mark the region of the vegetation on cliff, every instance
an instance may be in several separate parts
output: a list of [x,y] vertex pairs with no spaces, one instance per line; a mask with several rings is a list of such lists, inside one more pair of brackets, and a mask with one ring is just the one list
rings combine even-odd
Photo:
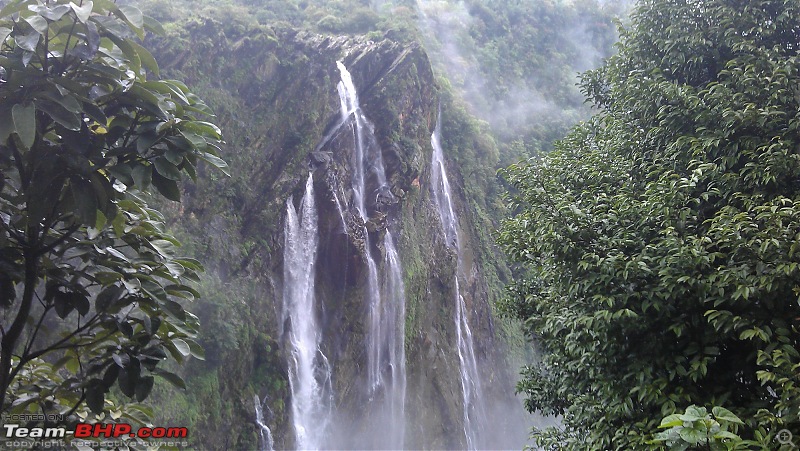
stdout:
[[[505,221],[499,239],[526,275],[512,287],[509,307],[544,349],[542,364],[529,367],[520,388],[528,395],[528,408],[562,416],[564,428],[538,432],[538,443],[549,449],[631,449],[644,447],[666,415],[683,412],[689,405],[725,407],[735,416],[715,408],[714,415],[725,419],[742,418],[739,435],[773,450],[780,430],[800,432],[798,375],[800,335],[800,235],[800,160],[798,150],[800,12],[795,1],[696,1],[653,0],[641,2],[615,56],[601,69],[588,72],[581,83],[589,99],[602,111],[590,121],[577,127],[546,157],[510,167],[504,174],[514,189],[507,202],[514,215]],[[700,410],[694,406],[683,415],[690,424]]]

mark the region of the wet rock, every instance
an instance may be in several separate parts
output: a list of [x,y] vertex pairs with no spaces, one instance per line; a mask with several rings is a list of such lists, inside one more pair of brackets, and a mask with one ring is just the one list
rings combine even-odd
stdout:
[[365,226],[369,233],[374,233],[386,229],[387,225],[387,215],[381,212],[377,212],[375,215],[366,222]]
[[332,152],[315,151],[311,152],[309,156],[312,167],[315,168],[325,167],[331,162],[332,158]]

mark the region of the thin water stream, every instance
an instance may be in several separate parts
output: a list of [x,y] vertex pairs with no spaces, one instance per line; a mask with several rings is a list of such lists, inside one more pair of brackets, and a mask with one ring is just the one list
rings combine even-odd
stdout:
[[455,296],[455,321],[462,393],[464,433],[467,447],[471,450],[483,447],[482,434],[486,421],[482,386],[474,350],[474,343],[469,321],[469,313],[461,291],[459,278],[465,279],[461,244],[458,234],[458,219],[455,213],[452,200],[452,193],[445,167],[442,147],[440,141],[440,117],[431,139],[433,150],[431,166],[431,181],[433,198],[447,246],[456,251],[457,263],[454,276]]

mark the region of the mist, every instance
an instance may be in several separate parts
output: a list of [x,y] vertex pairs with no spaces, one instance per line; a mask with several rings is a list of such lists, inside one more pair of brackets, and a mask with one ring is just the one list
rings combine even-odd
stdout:
[[[632,2],[598,1],[593,9],[582,3],[578,6],[568,1],[540,5],[530,2],[522,6],[519,16],[494,16],[489,5],[478,2],[432,0],[417,0],[421,27],[426,40],[427,50],[435,66],[448,80],[469,106],[471,113],[488,123],[502,142],[537,135],[533,130],[538,124],[547,123],[549,129],[565,130],[567,126],[587,117],[591,113],[577,85],[579,73],[599,67],[613,50],[612,45],[617,36],[614,18],[624,14]],[[534,15],[542,12],[547,14],[546,26],[539,26]],[[533,136],[537,141],[548,140],[542,136]]]

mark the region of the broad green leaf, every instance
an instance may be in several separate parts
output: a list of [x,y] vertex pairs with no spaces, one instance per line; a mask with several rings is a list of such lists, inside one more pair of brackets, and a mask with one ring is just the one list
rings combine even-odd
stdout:
[[167,240],[162,239],[150,240],[150,245],[162,256],[167,257],[171,255],[174,249],[174,244]]
[[186,312],[180,304],[180,303],[174,301],[170,299],[166,299],[163,304],[164,309],[170,314],[181,321],[185,321],[186,317]]
[[39,15],[35,14],[25,18],[25,21],[35,30],[40,34],[45,34],[49,28],[47,20]]
[[141,62],[144,67],[152,72],[156,77],[160,77],[159,67],[156,60],[149,51],[137,43],[132,41],[131,40],[131,45],[135,50],[139,57]]
[[125,289],[119,286],[115,285],[110,286],[105,288],[97,296],[95,300],[95,304],[94,308],[99,312],[105,311],[112,302],[116,301],[125,290]]
[[144,376],[146,377],[141,377],[137,383],[135,391],[136,400],[140,402],[144,401],[149,395],[153,387],[154,383],[154,378],[151,376]]
[[35,31],[27,35],[18,35],[14,38],[16,43],[19,47],[23,49],[31,52],[35,52],[39,41],[42,35]]
[[168,179],[176,181],[180,181],[181,179],[180,171],[177,167],[170,163],[166,157],[158,157],[153,162],[155,167],[159,174]]
[[35,103],[37,109],[44,112],[48,115],[55,121],[67,129],[73,131],[79,131],[81,128],[82,122],[79,116],[69,111],[61,105],[57,103],[45,100],[36,100]]
[[73,356],[75,355],[71,353],[68,354],[74,358],[72,358],[67,360],[64,366],[68,371],[74,374],[78,373],[80,369],[80,362],[77,357]]
[[686,409],[685,413],[679,416],[682,421],[691,422],[702,420],[706,418],[708,414],[707,410],[703,407],[699,407],[695,405],[691,405]]
[[4,5],[2,9],[0,9],[0,18],[4,18],[12,15],[23,10],[27,9],[30,3],[26,1],[20,0],[12,0]]
[[113,35],[109,35],[109,38],[117,45],[129,62],[130,68],[138,76],[141,69],[141,62],[139,54],[132,44],[131,40],[126,39]]
[[171,92],[184,103],[188,105],[193,103],[193,101],[190,97],[191,93],[186,86],[186,85],[177,80],[169,79],[165,80],[162,80],[162,83],[169,88]]
[[88,299],[85,295],[78,293],[74,293],[71,297],[71,303],[81,316],[87,315],[90,309],[90,303]]
[[180,277],[184,273],[185,269],[183,266],[177,263],[171,262],[166,262],[165,265],[168,270],[172,275],[176,277]]
[[131,175],[134,181],[135,185],[139,190],[143,190],[147,189],[150,185],[152,180],[152,174],[153,170],[151,165],[145,165],[140,163],[133,167]]
[[679,432],[681,438],[688,443],[694,445],[696,445],[707,442],[707,431],[703,428],[683,427]]
[[115,0],[95,0],[94,3],[98,11],[102,11],[104,13],[118,13],[118,7]]
[[660,423],[659,428],[669,428],[677,426],[682,426],[683,422],[680,417],[680,414],[673,414],[664,418]]
[[108,171],[110,175],[123,183],[129,186],[133,185],[132,171],[130,166],[126,164],[117,164],[117,165],[109,167]]
[[116,236],[121,237],[125,234],[125,226],[126,216],[123,212],[119,212],[112,221],[112,227],[114,232]]
[[104,125],[108,123],[108,119],[102,109],[98,108],[94,103],[86,102],[82,102],[83,111],[93,120],[99,124]]
[[53,298],[53,306],[55,311],[59,318],[64,319],[73,311],[74,307],[71,301],[72,293],[66,293],[58,291]]
[[119,6],[119,9],[128,21],[136,28],[143,28],[143,15],[141,11],[137,8],[133,6],[127,5]]
[[129,94],[141,102],[143,106],[151,110],[153,113],[166,120],[170,119],[168,114],[160,106],[161,99],[149,90],[137,83],[130,88]]
[[181,135],[189,141],[191,145],[194,150],[203,151],[209,146],[206,141],[203,137],[193,133],[183,130],[180,131]]
[[205,360],[205,351],[198,343],[193,340],[186,340],[191,350],[191,354],[193,357],[203,361]]
[[145,155],[161,138],[159,135],[151,131],[146,131],[138,136],[136,140],[136,147],[139,154]]
[[737,435],[729,431],[720,431],[716,433],[715,433],[713,437],[717,439],[726,439],[737,440],[741,440],[741,438]]
[[157,369],[153,372],[159,376],[166,380],[175,386],[182,389],[187,389],[184,381],[181,377],[174,373],[165,370]]
[[152,184],[157,188],[158,192],[168,199],[174,201],[179,202],[181,197],[179,188],[176,181],[163,177],[158,172],[153,172],[152,177]]
[[[151,329],[151,333],[156,333],[159,329],[162,323],[161,317],[157,316],[150,317]],[[160,347],[156,347],[151,354],[156,355],[160,358],[166,358],[166,354],[164,352]]]
[[191,353],[191,349],[188,343],[182,339],[178,338],[173,338],[172,342],[176,349],[185,357],[189,356]]
[[45,90],[38,93],[38,96],[47,98],[47,99],[57,103],[71,113],[79,113],[83,111],[82,105],[74,96],[69,94],[63,95],[56,90]]
[[71,10],[71,6],[62,4],[63,5],[56,5],[52,7],[45,6],[43,5],[33,9],[34,11],[38,13],[45,18],[49,20],[54,22],[59,20],[67,13]]
[[159,36],[165,36],[166,32],[162,25],[156,20],[150,16],[144,15],[143,20],[144,28],[149,31]]
[[189,103],[188,99],[182,91],[170,83],[166,80],[158,80],[156,81],[149,81],[141,84],[142,86],[150,90],[155,91],[164,95],[172,96],[180,100],[184,103]]
[[101,43],[103,40],[100,36],[98,29],[94,22],[91,21],[86,24],[86,39],[80,44],[69,50],[68,54],[75,56],[88,61],[93,60],[100,47]]
[[130,262],[130,259],[124,254],[118,250],[110,246],[105,248],[106,251],[111,255],[112,255],[117,258],[126,262]]
[[104,409],[105,397],[104,388],[99,384],[87,388],[86,393],[86,400],[87,404],[92,411],[97,414],[102,413]]
[[132,38],[134,34],[126,23],[116,17],[99,15],[94,15],[90,19],[101,27],[108,34],[123,38]]
[[230,176],[230,174],[227,170],[228,165],[225,161],[220,158],[213,155],[207,152],[200,153],[200,158],[221,170],[226,175]]
[[131,360],[129,365],[121,370],[118,379],[118,385],[123,394],[131,398],[135,396],[137,384],[139,379],[140,371],[139,367],[132,364],[134,361],[138,365],[138,360]]
[[93,7],[93,1],[84,1],[83,6],[79,6],[72,2],[68,3],[75,13],[78,20],[82,23],[86,23],[91,15]]
[[180,128],[187,131],[203,136],[209,136],[215,139],[222,139],[221,130],[215,125],[207,122],[201,121],[185,121],[181,124]]
[[33,146],[36,135],[36,128],[35,107],[31,102],[27,104],[17,104],[12,107],[12,113],[15,131],[19,137],[22,144],[29,149]]
[[744,423],[734,414],[729,410],[723,407],[717,406],[712,408],[712,413],[717,420],[722,420],[731,423],[743,425]]
[[164,154],[164,158],[172,164],[177,167],[184,161],[184,157],[182,153],[172,148],[168,148]]
[[69,361],[70,360],[75,358],[72,354],[66,354],[58,360],[53,364],[53,368],[54,370],[58,370],[66,366],[66,365]]
[[197,271],[203,271],[204,269],[201,263],[194,259],[186,258],[174,259],[175,262],[180,264],[189,269]]

